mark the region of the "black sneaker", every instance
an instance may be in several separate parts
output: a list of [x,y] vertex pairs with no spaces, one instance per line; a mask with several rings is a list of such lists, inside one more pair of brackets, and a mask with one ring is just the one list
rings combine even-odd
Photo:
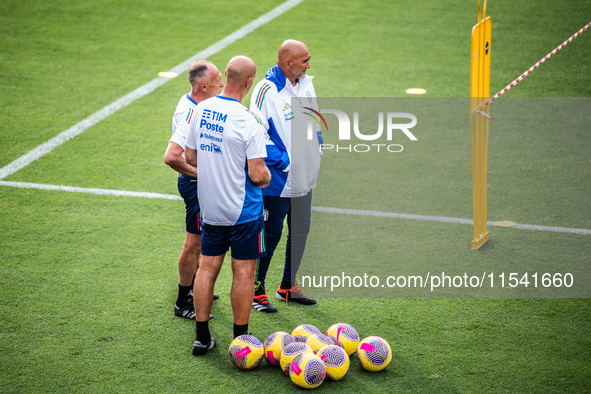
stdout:
[[261,294],[263,295],[255,296],[252,305],[255,310],[267,313],[276,313],[277,311],[276,307],[271,303],[270,303],[268,299],[267,294]]
[[[188,304],[184,307],[183,308],[179,308],[175,301],[174,312],[175,316],[176,316],[192,320],[195,320],[195,312],[193,303]],[[213,320],[215,318],[210,313],[209,320]]]
[[316,301],[306,296],[301,290],[299,285],[295,285],[289,289],[282,289],[279,287],[276,293],[276,298],[287,302],[290,301],[305,305],[316,305],[317,303]]
[[195,356],[199,356],[204,355],[210,350],[216,347],[217,343],[216,339],[212,337],[210,340],[209,344],[205,345],[204,345],[199,341],[195,340],[194,345],[193,343],[192,354]]

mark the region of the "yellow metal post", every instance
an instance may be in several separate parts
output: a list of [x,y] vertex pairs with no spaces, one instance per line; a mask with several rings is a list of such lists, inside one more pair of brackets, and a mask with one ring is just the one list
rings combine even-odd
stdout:
[[[470,125],[473,193],[473,207],[474,227],[472,245],[472,249],[477,249],[489,239],[489,233],[487,229],[487,203],[486,199],[488,136],[489,120],[482,114],[477,114],[473,112],[480,109],[490,96],[490,69],[491,47],[491,18],[486,16],[486,0],[485,0],[481,14],[480,7],[480,0],[478,0],[478,24],[473,26],[471,44],[470,111],[471,116]],[[483,111],[489,111],[488,105]]]

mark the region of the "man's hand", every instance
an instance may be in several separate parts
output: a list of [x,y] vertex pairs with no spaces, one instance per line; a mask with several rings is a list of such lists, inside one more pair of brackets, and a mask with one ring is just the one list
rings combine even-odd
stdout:
[[251,180],[254,184],[264,188],[268,186],[271,180],[271,175],[269,170],[265,164],[263,158],[258,158],[254,159],[248,159],[248,174]]

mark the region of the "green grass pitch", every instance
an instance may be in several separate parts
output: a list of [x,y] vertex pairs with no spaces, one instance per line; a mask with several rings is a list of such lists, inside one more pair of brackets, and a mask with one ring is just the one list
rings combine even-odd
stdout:
[[[201,358],[191,356],[194,323],[172,316],[177,284],[177,261],[184,237],[184,205],[179,201],[15,188],[1,185],[0,194],[0,393],[62,393],[301,392],[281,371],[264,363],[252,372],[237,371],[227,359],[227,348],[232,338],[231,271],[226,263],[215,287],[221,299],[214,302],[211,329],[220,346]],[[250,331],[262,340],[273,331],[290,331],[305,322],[325,330],[336,322],[348,322],[363,336],[378,335],[388,340],[393,352],[392,363],[380,374],[365,373],[353,358],[348,375],[338,383],[323,382],[318,392],[367,393],[574,393],[591,392],[591,303],[586,298],[320,298],[316,308],[277,302],[278,314],[268,316],[252,311]],[[0,3],[0,169],[97,111],[281,4],[282,0],[189,2],[122,1],[4,1]],[[230,58],[241,53],[256,60],[259,80],[275,62],[277,47],[289,37],[308,44],[317,95],[325,97],[406,97],[406,88],[425,88],[427,98],[460,98],[469,96],[470,31],[477,20],[477,1],[307,0],[209,58],[222,70]],[[581,124],[589,124],[591,32],[584,33],[492,105],[491,113],[509,113],[492,123],[489,150],[489,218],[545,226],[590,229],[591,136]],[[313,230],[330,248],[310,250],[309,261],[321,267],[339,267],[346,260],[358,273],[371,266],[364,258],[394,262],[419,262],[426,267],[470,266],[480,273],[497,264],[508,268],[536,263],[559,272],[563,266],[591,263],[589,235],[490,227],[491,240],[478,251],[470,251],[471,225],[313,212]],[[174,108],[189,86],[184,73],[1,181],[23,182],[177,195],[175,173],[163,163]],[[464,128],[426,135],[382,168],[365,173],[344,156],[325,154],[314,200],[316,206],[383,211],[470,219],[472,213],[468,113]],[[590,21],[591,3],[579,2],[489,0],[486,12],[493,20],[491,94],[498,91]],[[284,249],[279,248],[268,276],[269,288],[279,285]],[[533,114],[545,104],[550,121],[541,123]],[[388,190],[380,196],[362,190]]]

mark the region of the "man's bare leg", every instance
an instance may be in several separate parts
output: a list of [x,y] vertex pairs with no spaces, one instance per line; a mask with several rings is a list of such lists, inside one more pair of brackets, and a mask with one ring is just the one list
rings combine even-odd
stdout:
[[179,284],[184,287],[191,286],[195,274],[199,266],[200,255],[201,251],[201,235],[189,233],[187,232],[182,252],[181,253],[178,264],[179,278]]
[[215,339],[210,337],[209,328],[209,316],[211,311],[213,298],[213,288],[222,266],[225,254],[217,256],[202,256],[199,268],[195,277],[194,296],[196,327],[196,340],[193,346],[193,355],[203,355],[209,350],[213,349],[217,343]]
[[212,306],[213,296],[213,289],[222,266],[225,254],[217,256],[202,256],[201,259],[200,266],[195,277],[194,294],[194,298],[196,321],[208,321]]
[[234,337],[248,333],[248,323],[252,305],[252,300],[254,297],[254,287],[252,286],[256,273],[256,259],[244,260],[239,260],[232,258],[233,281],[231,293],[231,303],[233,311],[234,323]]
[[193,298],[191,293],[193,289],[193,278],[199,266],[201,247],[201,235],[187,232],[183,248],[178,262],[179,282],[177,299],[175,302],[175,315],[183,318],[194,319],[194,305]]

